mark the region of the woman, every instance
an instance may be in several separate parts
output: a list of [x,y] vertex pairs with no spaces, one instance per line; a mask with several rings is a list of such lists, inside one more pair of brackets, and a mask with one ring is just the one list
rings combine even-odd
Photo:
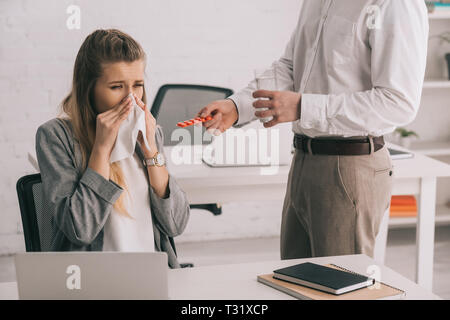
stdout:
[[[156,165],[152,160],[148,166],[143,164],[144,159],[160,159],[163,154],[163,132],[147,108],[144,85],[145,53],[138,43],[125,33],[113,29],[95,31],[86,38],[79,51],[75,63],[72,90],[62,103],[62,110],[66,116],[51,120],[40,126],[36,135],[36,151],[42,178],[46,213],[51,214],[53,232],[49,251],[163,251],[167,253],[170,267],[175,268],[179,267],[172,238],[182,233],[189,219],[189,204],[185,194],[164,166]],[[129,94],[133,95],[139,107],[146,112],[146,136],[150,149],[146,145],[140,132],[133,157],[110,164],[110,155],[115,143],[121,123],[126,119],[133,107]]]

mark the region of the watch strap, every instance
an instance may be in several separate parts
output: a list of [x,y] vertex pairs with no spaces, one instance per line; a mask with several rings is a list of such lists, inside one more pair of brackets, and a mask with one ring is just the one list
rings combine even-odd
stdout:
[[159,154],[159,152],[157,152],[153,158],[148,158],[143,160],[144,166],[161,166],[163,165],[159,164],[158,165],[157,158]]

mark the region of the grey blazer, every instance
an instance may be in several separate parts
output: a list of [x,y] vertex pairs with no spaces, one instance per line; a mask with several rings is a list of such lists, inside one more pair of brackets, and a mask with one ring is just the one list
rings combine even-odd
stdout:
[[[121,187],[112,181],[105,178],[90,168],[83,171],[80,147],[73,135],[71,123],[65,119],[55,118],[45,123],[38,128],[36,135],[36,152],[42,179],[45,208],[44,212],[51,215],[52,229],[51,244],[47,251],[102,251],[103,245],[103,229],[114,204],[123,191]],[[186,226],[189,218],[189,204],[185,193],[179,186],[174,178],[169,173],[169,197],[164,199],[160,198],[149,184],[150,201],[156,250],[167,252],[168,260],[170,268],[179,268],[174,244],[172,238],[182,233]],[[156,141],[159,151],[164,154],[162,129],[158,126],[156,132]],[[136,151],[142,160],[143,154],[137,143]]]

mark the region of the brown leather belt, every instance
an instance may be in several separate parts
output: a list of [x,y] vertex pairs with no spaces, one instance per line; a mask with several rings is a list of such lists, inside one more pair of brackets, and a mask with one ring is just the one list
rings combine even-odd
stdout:
[[[320,155],[367,155],[371,154],[371,151],[376,152],[382,148],[385,144],[383,136],[377,137],[345,138],[334,139],[332,138],[313,138],[303,135],[296,135],[294,137],[294,147],[305,152],[306,153]],[[373,142],[373,145],[370,140],[371,138]]]

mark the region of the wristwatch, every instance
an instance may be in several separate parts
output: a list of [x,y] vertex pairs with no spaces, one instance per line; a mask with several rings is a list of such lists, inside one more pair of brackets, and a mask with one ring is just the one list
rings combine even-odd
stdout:
[[144,166],[156,166],[160,167],[164,166],[166,162],[164,157],[162,153],[157,152],[155,156],[153,158],[145,159],[143,161]]

